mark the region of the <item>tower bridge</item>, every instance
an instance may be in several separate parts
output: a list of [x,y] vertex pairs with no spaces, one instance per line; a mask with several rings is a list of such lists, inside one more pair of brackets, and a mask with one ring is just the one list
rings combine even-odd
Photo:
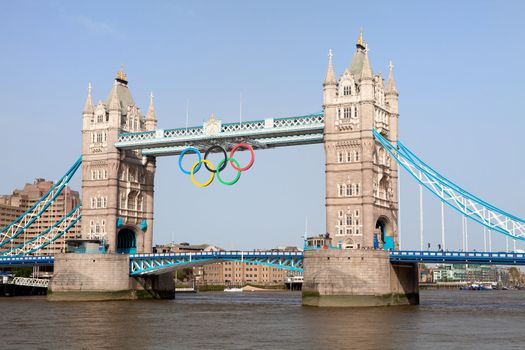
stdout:
[[[493,231],[516,240],[525,240],[525,221],[482,200],[441,175],[398,140],[398,95],[391,63],[386,83],[381,75],[373,73],[364,39],[360,34],[352,61],[337,79],[330,50],[323,88],[323,112],[306,115],[225,124],[213,115],[202,125],[175,129],[159,129],[152,95],[146,116],[135,103],[129,88],[127,76],[121,68],[106,100],[94,104],[90,85],[82,116],[82,156],[42,199],[11,224],[0,230],[0,248],[20,236],[49,206],[78,169],[82,169],[82,204],[35,238],[1,252],[0,265],[55,265],[54,275],[50,288],[53,299],[82,298],[84,291],[102,298],[134,298],[137,290],[144,290],[158,298],[173,297],[173,281],[169,272],[178,268],[227,260],[245,261],[304,272],[303,305],[345,306],[417,304],[419,300],[417,262],[452,262],[525,265],[525,257],[520,253],[399,251],[398,165],[408,171],[418,183],[460,214]],[[193,175],[206,160],[201,158],[200,152],[225,152],[224,165],[235,164],[232,155],[239,145],[252,150],[322,143],[325,151],[326,197],[326,232],[330,234],[330,249],[305,249],[304,253],[270,252],[219,252],[196,254],[152,254],[154,181],[157,157],[182,155],[191,148],[200,158],[187,173]],[[74,243],[82,246],[84,254],[63,254],[52,257],[33,256],[44,246],[52,243],[80,220],[82,237]]]

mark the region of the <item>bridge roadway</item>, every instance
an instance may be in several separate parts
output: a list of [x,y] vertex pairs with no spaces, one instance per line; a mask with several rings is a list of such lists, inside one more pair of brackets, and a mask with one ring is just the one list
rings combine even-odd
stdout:
[[[130,254],[130,276],[136,276],[148,274],[159,274],[180,268],[203,265],[223,261],[238,261],[286,269],[299,272],[303,272],[303,252],[248,251],[221,251],[217,252],[177,253],[147,254]],[[441,263],[471,264],[514,265],[525,265],[525,253],[519,252],[459,252],[437,251],[416,251],[403,250],[390,252],[390,261],[395,262]],[[54,264],[54,256],[20,256],[18,257],[0,257],[0,267],[19,266],[47,266]]]

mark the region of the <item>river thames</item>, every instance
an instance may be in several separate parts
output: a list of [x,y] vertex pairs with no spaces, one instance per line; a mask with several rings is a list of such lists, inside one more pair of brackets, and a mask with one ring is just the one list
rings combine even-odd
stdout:
[[0,298],[0,337],[3,349],[212,349],[445,349],[522,349],[525,342],[525,292],[515,291],[422,291],[420,306],[352,309],[301,307],[300,294],[296,292],[232,293],[215,292],[177,295],[176,301],[66,302],[51,303],[42,298]]

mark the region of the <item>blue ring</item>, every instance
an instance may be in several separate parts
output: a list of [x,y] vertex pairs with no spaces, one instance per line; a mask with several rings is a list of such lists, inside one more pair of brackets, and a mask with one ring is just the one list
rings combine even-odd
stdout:
[[195,169],[194,173],[198,172],[202,164],[202,157],[200,151],[194,147],[187,147],[187,148],[183,150],[179,156],[179,160],[178,162],[180,170],[185,174],[190,175],[190,171],[186,171],[182,166],[182,160],[185,154],[189,151],[193,151],[198,156],[199,162],[198,166]]

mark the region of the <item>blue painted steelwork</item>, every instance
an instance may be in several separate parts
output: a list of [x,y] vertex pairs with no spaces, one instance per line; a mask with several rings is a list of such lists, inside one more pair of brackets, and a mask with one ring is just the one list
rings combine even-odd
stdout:
[[59,181],[55,183],[53,187],[34,205],[23,214],[7,226],[0,230],[0,247],[1,247],[10,242],[22,233],[41,216],[54,201],[56,198],[62,191],[79,168],[82,162],[82,158],[79,158],[74,164]]
[[[159,274],[180,268],[207,264],[224,261],[237,261],[286,269],[294,271],[303,272],[303,252],[261,252],[222,251],[218,252],[178,253],[152,254],[130,254],[130,276],[138,276],[148,274]],[[389,251],[391,262],[426,263],[446,263],[496,265],[525,265],[525,253],[517,252],[458,252],[436,251],[421,251],[404,250],[400,251]],[[52,265],[54,261],[54,256],[25,256],[23,257],[0,257],[0,266],[21,266]]]
[[81,218],[81,205],[78,205],[65,216],[40,234],[10,249],[0,253],[0,255],[15,256],[22,256],[31,254],[53,243],[71,229]]
[[182,267],[201,265],[223,261],[237,261],[280,268],[302,272],[303,270],[303,252],[272,252],[274,251],[262,252],[226,251],[219,251],[217,252],[177,253],[149,254],[136,254],[130,255],[130,276],[136,276],[150,274],[159,274]]
[[385,138],[377,131],[373,130],[375,138],[404,169],[408,171],[413,178],[432,193],[444,203],[465,216],[492,230],[510,237],[516,239],[525,241],[525,220],[510,214],[484,201],[455,184],[430,167],[416,156],[398,140],[397,147]]
[[22,257],[0,257],[0,267],[13,266],[31,266],[50,265],[54,265],[54,256],[26,256]]
[[227,148],[239,142],[250,143],[254,149],[303,144],[322,143],[324,131],[324,115],[319,113],[301,116],[285,118],[276,118],[238,123],[221,124],[220,121],[215,121],[216,125],[221,127],[218,131],[208,134],[204,126],[200,127],[181,128],[166,130],[158,130],[149,132],[131,133],[120,134],[115,147],[122,149],[141,150],[143,155],[156,156],[176,155],[181,153],[189,146],[193,146],[199,150],[203,150],[214,144],[220,144]]
[[406,251],[390,251],[390,258],[391,262],[409,262],[432,263],[450,263],[494,265],[525,265],[525,253],[509,252],[458,252],[436,251]]

